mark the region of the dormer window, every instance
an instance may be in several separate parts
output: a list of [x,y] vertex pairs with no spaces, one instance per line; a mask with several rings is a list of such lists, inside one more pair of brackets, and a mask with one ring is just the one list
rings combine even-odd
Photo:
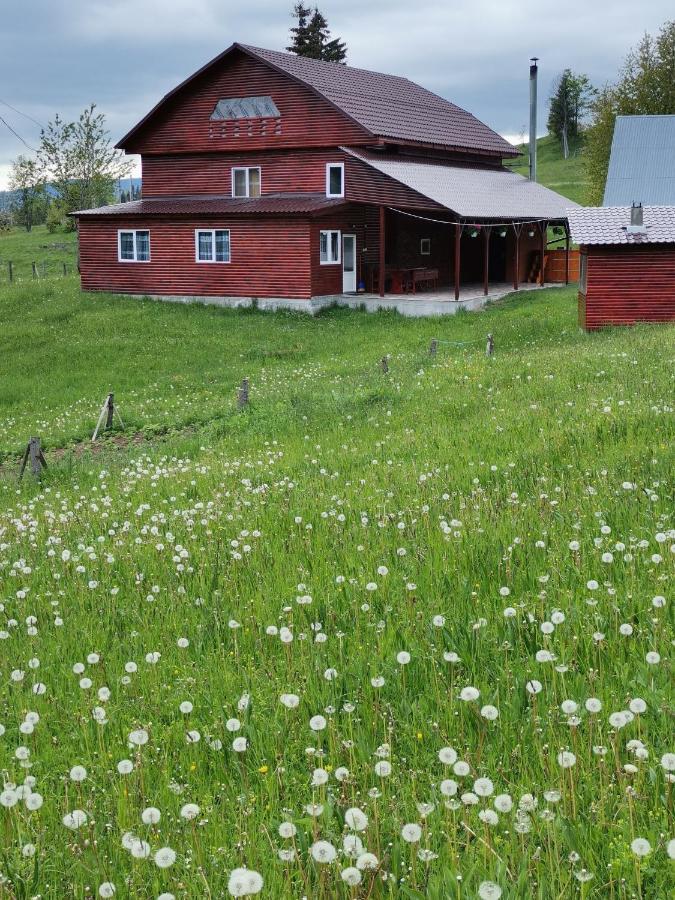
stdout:
[[261,169],[258,167],[236,167],[232,169],[232,196],[237,198],[252,197],[250,198],[259,197],[261,192]]
[[340,198],[344,197],[344,163],[328,163],[326,166],[326,196],[330,198]]

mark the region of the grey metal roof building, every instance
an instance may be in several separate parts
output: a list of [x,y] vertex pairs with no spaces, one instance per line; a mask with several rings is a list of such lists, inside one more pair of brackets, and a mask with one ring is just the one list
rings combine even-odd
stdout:
[[617,206],[629,206],[634,202],[649,206],[675,206],[675,115],[636,115],[632,116],[617,116],[614,133],[603,203],[604,207]]

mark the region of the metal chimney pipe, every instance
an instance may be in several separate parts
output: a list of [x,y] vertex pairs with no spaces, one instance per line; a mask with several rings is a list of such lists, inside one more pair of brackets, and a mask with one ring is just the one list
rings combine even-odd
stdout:
[[538,74],[537,57],[531,58],[530,73],[530,118],[529,141],[529,180],[537,182],[537,80]]
[[641,203],[637,204],[633,203],[631,209],[631,226],[643,226],[644,223],[643,218],[643,208]]

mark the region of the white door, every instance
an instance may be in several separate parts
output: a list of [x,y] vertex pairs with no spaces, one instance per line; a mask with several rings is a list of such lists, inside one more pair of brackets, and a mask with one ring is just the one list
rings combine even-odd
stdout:
[[343,262],[343,293],[355,293],[357,288],[356,255],[356,236],[345,234],[343,238],[342,256]]

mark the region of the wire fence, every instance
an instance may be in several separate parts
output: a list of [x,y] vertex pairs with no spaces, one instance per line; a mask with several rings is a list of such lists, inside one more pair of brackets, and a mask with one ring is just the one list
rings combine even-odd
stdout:
[[6,260],[0,261],[0,284],[17,283],[35,280],[72,276],[78,272],[76,260],[52,260],[18,261]]

